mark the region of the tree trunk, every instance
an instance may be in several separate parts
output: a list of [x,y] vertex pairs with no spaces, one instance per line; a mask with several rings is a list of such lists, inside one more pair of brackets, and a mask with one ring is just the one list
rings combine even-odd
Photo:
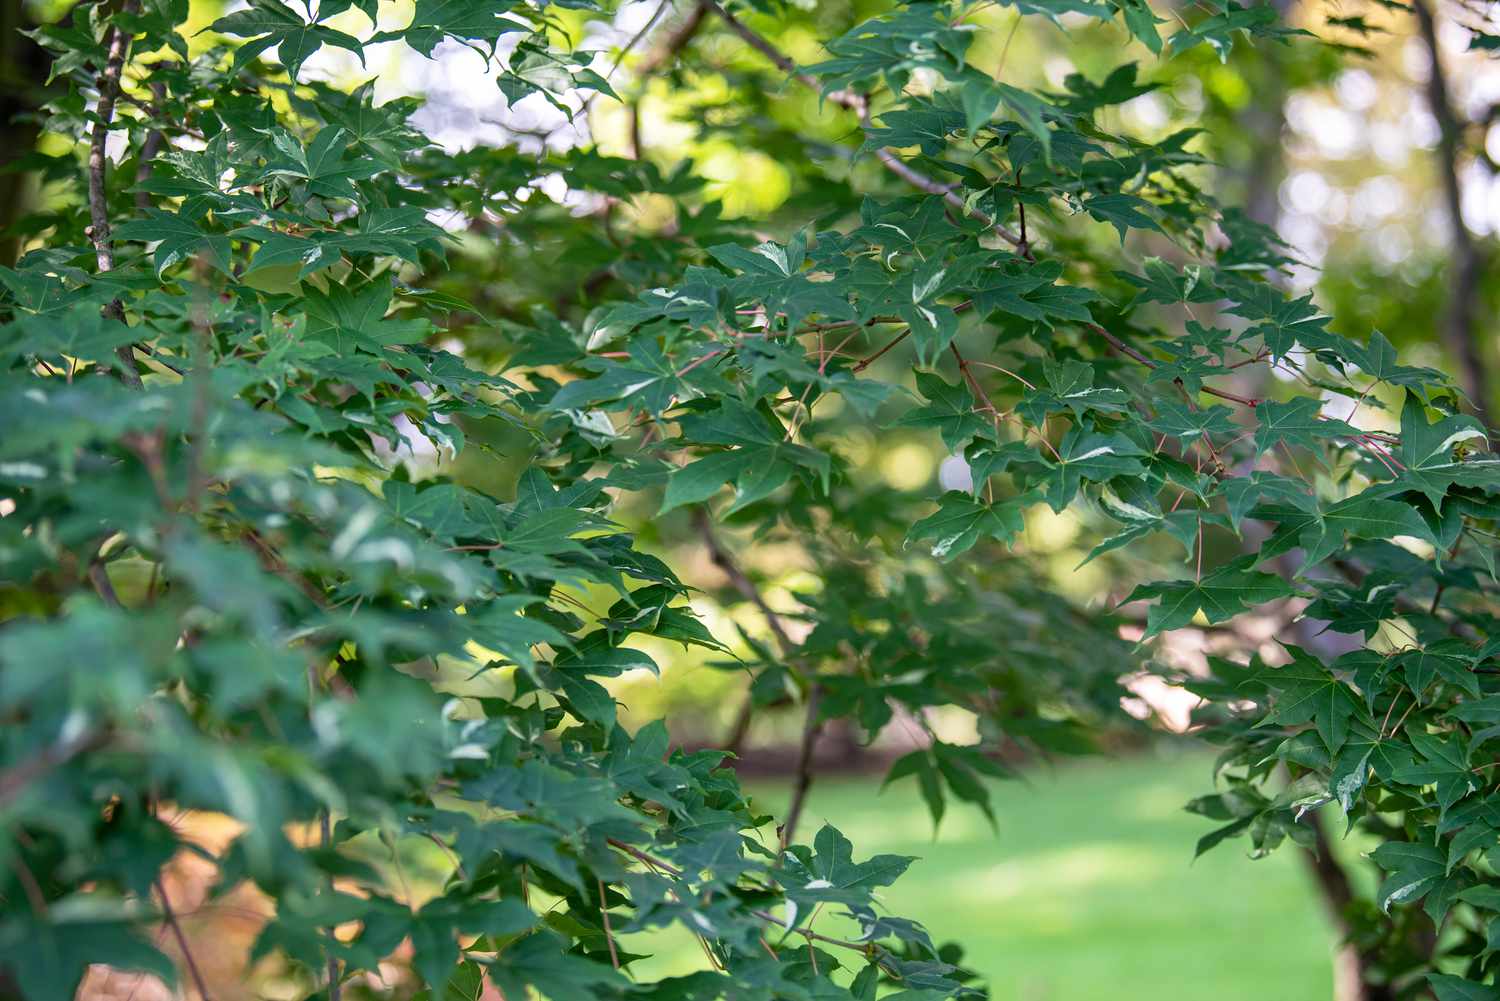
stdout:
[[[34,122],[17,119],[36,111],[40,103],[40,81],[46,78],[46,61],[40,47],[20,32],[31,27],[23,0],[0,0],[0,166],[5,166],[33,151],[38,134]],[[0,265],[12,266],[20,255],[21,241],[6,231],[25,216],[32,196],[32,178],[24,172],[0,173]]]
[[1352,938],[1353,930],[1347,914],[1356,897],[1345,869],[1335,857],[1321,816],[1313,811],[1306,817],[1315,835],[1315,849],[1300,852],[1320,892],[1330,919],[1341,942],[1334,964],[1334,1001],[1395,1001],[1395,995],[1389,985],[1371,982],[1370,971],[1374,957],[1362,954]]
[[1456,370],[1459,387],[1466,393],[1480,419],[1487,421],[1490,385],[1479,329],[1479,299],[1484,271],[1483,253],[1463,221],[1458,157],[1463,131],[1451,102],[1440,51],[1434,11],[1427,0],[1413,0],[1412,8],[1428,54],[1429,70],[1426,92],[1429,108],[1440,128],[1438,151],[1440,180],[1450,224],[1450,259],[1448,265],[1448,296],[1442,321],[1442,337]]

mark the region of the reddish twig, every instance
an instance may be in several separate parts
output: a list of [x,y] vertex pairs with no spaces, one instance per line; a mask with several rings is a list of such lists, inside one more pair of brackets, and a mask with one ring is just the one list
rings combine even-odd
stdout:
[[205,981],[194,957],[187,939],[172,907],[162,879],[158,876],[153,883],[162,904],[163,915],[183,955],[185,964],[203,1001],[210,1001],[210,996]]

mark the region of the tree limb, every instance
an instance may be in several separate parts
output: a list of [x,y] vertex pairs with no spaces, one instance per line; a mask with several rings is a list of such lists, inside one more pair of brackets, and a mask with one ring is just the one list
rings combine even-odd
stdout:
[[[925,192],[942,197],[945,203],[965,217],[980,221],[1003,240],[1020,250],[1023,257],[1031,258],[1026,241],[1008,227],[979,210],[970,206],[948,186],[944,185],[909,166],[888,148],[876,149],[876,157],[889,172]],[[704,0],[703,6],[715,13],[735,34],[770,60],[789,77],[822,94],[822,87],[817,78],[798,70],[795,62],[764,37],[750,28],[714,0]],[[868,101],[862,94],[845,90],[823,93],[826,99],[858,114],[863,125],[869,125]]]
[[[105,65],[99,79],[99,94],[88,160],[88,195],[90,214],[89,236],[95,249],[98,271],[102,274],[113,270],[115,262],[108,211],[106,180],[106,143],[121,87],[121,78],[132,37],[117,24],[110,26]],[[115,350],[123,365],[122,378],[132,388],[143,388],[131,345],[123,345]],[[116,299],[104,307],[105,315],[124,323],[123,305]],[[123,0],[121,13],[133,13],[137,6],[137,0]]]
[[814,681],[808,687],[806,699],[806,716],[799,751],[792,794],[785,821],[780,830],[780,845],[783,852],[793,841],[813,778],[813,754],[823,726],[819,716],[821,697],[821,687]]
[[53,743],[36,755],[0,773],[0,808],[4,808],[32,782],[45,776],[79,755],[103,746],[109,740],[104,732],[97,730],[88,730],[71,738]]
[[728,578],[737,591],[756,606],[765,618],[783,655],[790,655],[798,646],[787,633],[780,615],[770,608],[753,582],[736,563],[733,556],[717,537],[708,514],[703,507],[694,508],[693,518],[713,562]]
[[[165,138],[161,129],[153,128],[147,134],[137,157],[135,207],[142,213],[150,204],[150,193],[142,187],[149,178],[152,170],[152,162],[165,145]],[[158,117],[162,114],[166,95],[165,85],[159,82],[150,82],[149,87],[153,96],[153,101],[148,107],[149,113]]]
[[[783,657],[789,657],[797,646],[787,632],[780,616],[767,603],[754,583],[737,564],[733,555],[717,537],[706,509],[699,507],[694,509],[693,518],[713,562],[728,578],[733,586],[762,613]],[[737,712],[722,746],[728,753],[737,754],[748,735],[755,708],[753,695],[747,692],[743,702]]]
[[[678,55],[695,36],[703,24],[707,10],[701,2],[692,7],[685,19],[670,32],[664,42],[651,51],[633,68],[638,81],[643,81]],[[632,158],[640,159],[642,152],[640,125],[640,108],[642,95],[638,93],[636,97],[628,102],[630,146]]]
[[163,915],[183,955],[186,966],[203,1001],[210,1001],[210,996],[205,981],[194,957],[187,939],[169,900],[164,883],[159,875],[153,882],[162,905]]
[[672,60],[695,36],[703,24],[707,10],[705,4],[697,3],[682,22],[668,34],[662,45],[655,48],[644,56],[633,68],[637,77],[643,78],[653,73]]

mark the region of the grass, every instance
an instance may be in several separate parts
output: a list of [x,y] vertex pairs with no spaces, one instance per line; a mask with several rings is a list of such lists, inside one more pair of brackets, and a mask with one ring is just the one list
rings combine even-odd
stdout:
[[[1332,935],[1297,857],[1288,849],[1254,862],[1245,856],[1245,841],[1228,842],[1194,862],[1193,845],[1210,823],[1181,809],[1185,800],[1209,789],[1211,758],[1200,752],[1151,754],[1122,761],[1076,762],[1031,775],[1029,783],[1001,783],[992,790],[1000,831],[996,835],[980,813],[962,804],[951,805],[937,839],[912,783],[896,784],[880,795],[869,779],[831,779],[815,785],[804,818],[806,840],[826,819],[854,841],[856,860],[880,851],[922,856],[902,879],[882,895],[892,912],[924,921],[936,941],[956,940],[965,946],[967,962],[987,977],[995,1001],[1056,1001],[1103,998],[1113,1001],[1265,1001],[1324,1001],[1332,995]],[[635,970],[642,977],[701,969],[705,958],[691,941],[631,941],[631,951],[657,953]],[[755,791],[768,809],[784,806],[785,791],[772,785]],[[815,926],[830,935],[848,931],[839,919],[825,914]]]

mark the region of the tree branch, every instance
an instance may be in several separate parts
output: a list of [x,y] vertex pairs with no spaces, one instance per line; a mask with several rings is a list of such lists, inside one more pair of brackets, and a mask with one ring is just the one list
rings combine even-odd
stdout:
[[[870,123],[868,102],[864,95],[847,90],[823,93],[821,83],[814,77],[797,69],[796,63],[764,37],[750,28],[714,0],[704,0],[703,6],[715,13],[736,35],[765,56],[791,78],[819,93],[829,101],[855,112],[865,127]],[[906,164],[889,148],[876,149],[876,157],[889,172],[925,192],[942,197],[945,203],[963,216],[980,221],[1004,241],[1019,249],[1028,260],[1031,256],[1026,241],[1008,227],[977,209],[970,206],[948,186],[936,181]]]
[[756,606],[765,618],[783,655],[788,657],[798,646],[787,633],[780,615],[770,608],[753,582],[736,563],[733,556],[717,537],[706,509],[697,506],[693,513],[693,519],[709,553],[712,561],[728,578],[737,591]]
[[[738,565],[732,554],[717,537],[706,509],[699,507],[694,509],[693,520],[708,549],[711,561],[723,572],[740,594],[755,605],[765,618],[783,657],[789,657],[797,647],[789,635],[779,614],[770,608],[754,583]],[[738,753],[748,735],[755,708],[753,696],[747,692],[723,743],[723,750],[734,755]]]
[[795,779],[785,821],[780,830],[780,845],[783,852],[793,841],[813,778],[813,754],[823,727],[819,715],[821,699],[821,687],[814,681],[808,685],[806,700],[806,714],[795,773]]
[[153,882],[161,902],[164,917],[183,955],[186,966],[203,1001],[210,1001],[210,996],[205,981],[194,957],[189,944],[171,904],[163,882],[159,875]]
[[[329,1001],[341,1001],[341,965],[339,959],[331,954],[325,949],[326,972],[328,979],[328,993]],[[332,825],[328,809],[325,807],[320,813],[319,817],[321,844],[326,850],[332,846]]]
[[861,359],[849,370],[856,374],[863,371],[881,357],[908,337],[912,333],[909,325],[903,332],[873,353]]
[[[142,188],[152,172],[152,162],[165,145],[165,136],[159,128],[152,128],[148,133],[138,154],[135,184],[138,189],[135,194],[135,206],[138,211],[143,212],[149,205],[150,193]],[[152,82],[148,85],[154,98],[146,110],[152,115],[158,117],[162,116],[166,93],[165,85],[159,82]]]
[[[949,187],[910,167],[888,148],[876,149],[876,156],[887,170],[918,189],[943,198],[944,202],[963,216],[981,221],[1003,240],[1015,247],[1026,260],[1034,260],[1028,240],[986,214],[972,207]],[[748,27],[714,0],[704,0],[703,6],[712,11],[738,36],[769,59],[792,79],[821,92],[821,85],[816,78],[798,71],[795,63],[764,37]],[[823,95],[829,100],[856,112],[865,126],[870,122],[868,102],[863,95],[848,91],[835,91]],[[1149,368],[1156,368],[1156,363],[1097,324],[1088,324],[1088,329],[1105,339],[1116,350]],[[1254,408],[1260,401],[1227,391],[1205,386],[1201,389],[1205,394]]]
[[608,911],[607,893],[606,886],[602,878],[598,878],[596,882],[600,896],[600,913],[605,937],[612,965],[615,970],[620,970],[620,962],[611,925],[611,921]]
[[[1085,327],[1103,340],[1117,352],[1150,369],[1158,368],[1157,363],[1100,325],[1088,322]],[[1257,407],[1262,401],[1208,386],[1201,386],[1201,393],[1236,403],[1251,408]]]
[[[121,78],[132,37],[117,24],[112,24],[109,30],[105,65],[99,79],[99,94],[88,160],[88,194],[91,224],[88,233],[95,249],[98,271],[102,274],[113,270],[115,262],[108,211],[106,180],[106,142],[121,88]],[[131,388],[143,388],[131,345],[123,345],[115,350],[123,365],[122,378]],[[123,307],[117,298],[104,307],[105,315],[124,323]],[[137,6],[137,0],[123,0],[121,13],[133,13]]]
[[696,35],[704,22],[707,9],[703,3],[697,3],[680,24],[667,36],[662,45],[652,50],[633,68],[637,77],[643,78],[653,73],[675,58]]
[[88,731],[52,744],[34,756],[0,773],[0,808],[7,807],[15,797],[34,781],[43,777],[79,755],[103,746],[109,740],[104,732],[97,730]]
[[1428,56],[1429,73],[1426,88],[1427,103],[1440,128],[1438,151],[1442,187],[1451,229],[1451,258],[1449,266],[1449,289],[1442,327],[1443,339],[1457,369],[1460,385],[1481,419],[1487,422],[1489,378],[1479,341],[1479,295],[1484,269],[1483,255],[1462,218],[1462,197],[1458,159],[1462,129],[1451,102],[1440,52],[1435,15],[1429,0],[1413,0],[1412,7]]

